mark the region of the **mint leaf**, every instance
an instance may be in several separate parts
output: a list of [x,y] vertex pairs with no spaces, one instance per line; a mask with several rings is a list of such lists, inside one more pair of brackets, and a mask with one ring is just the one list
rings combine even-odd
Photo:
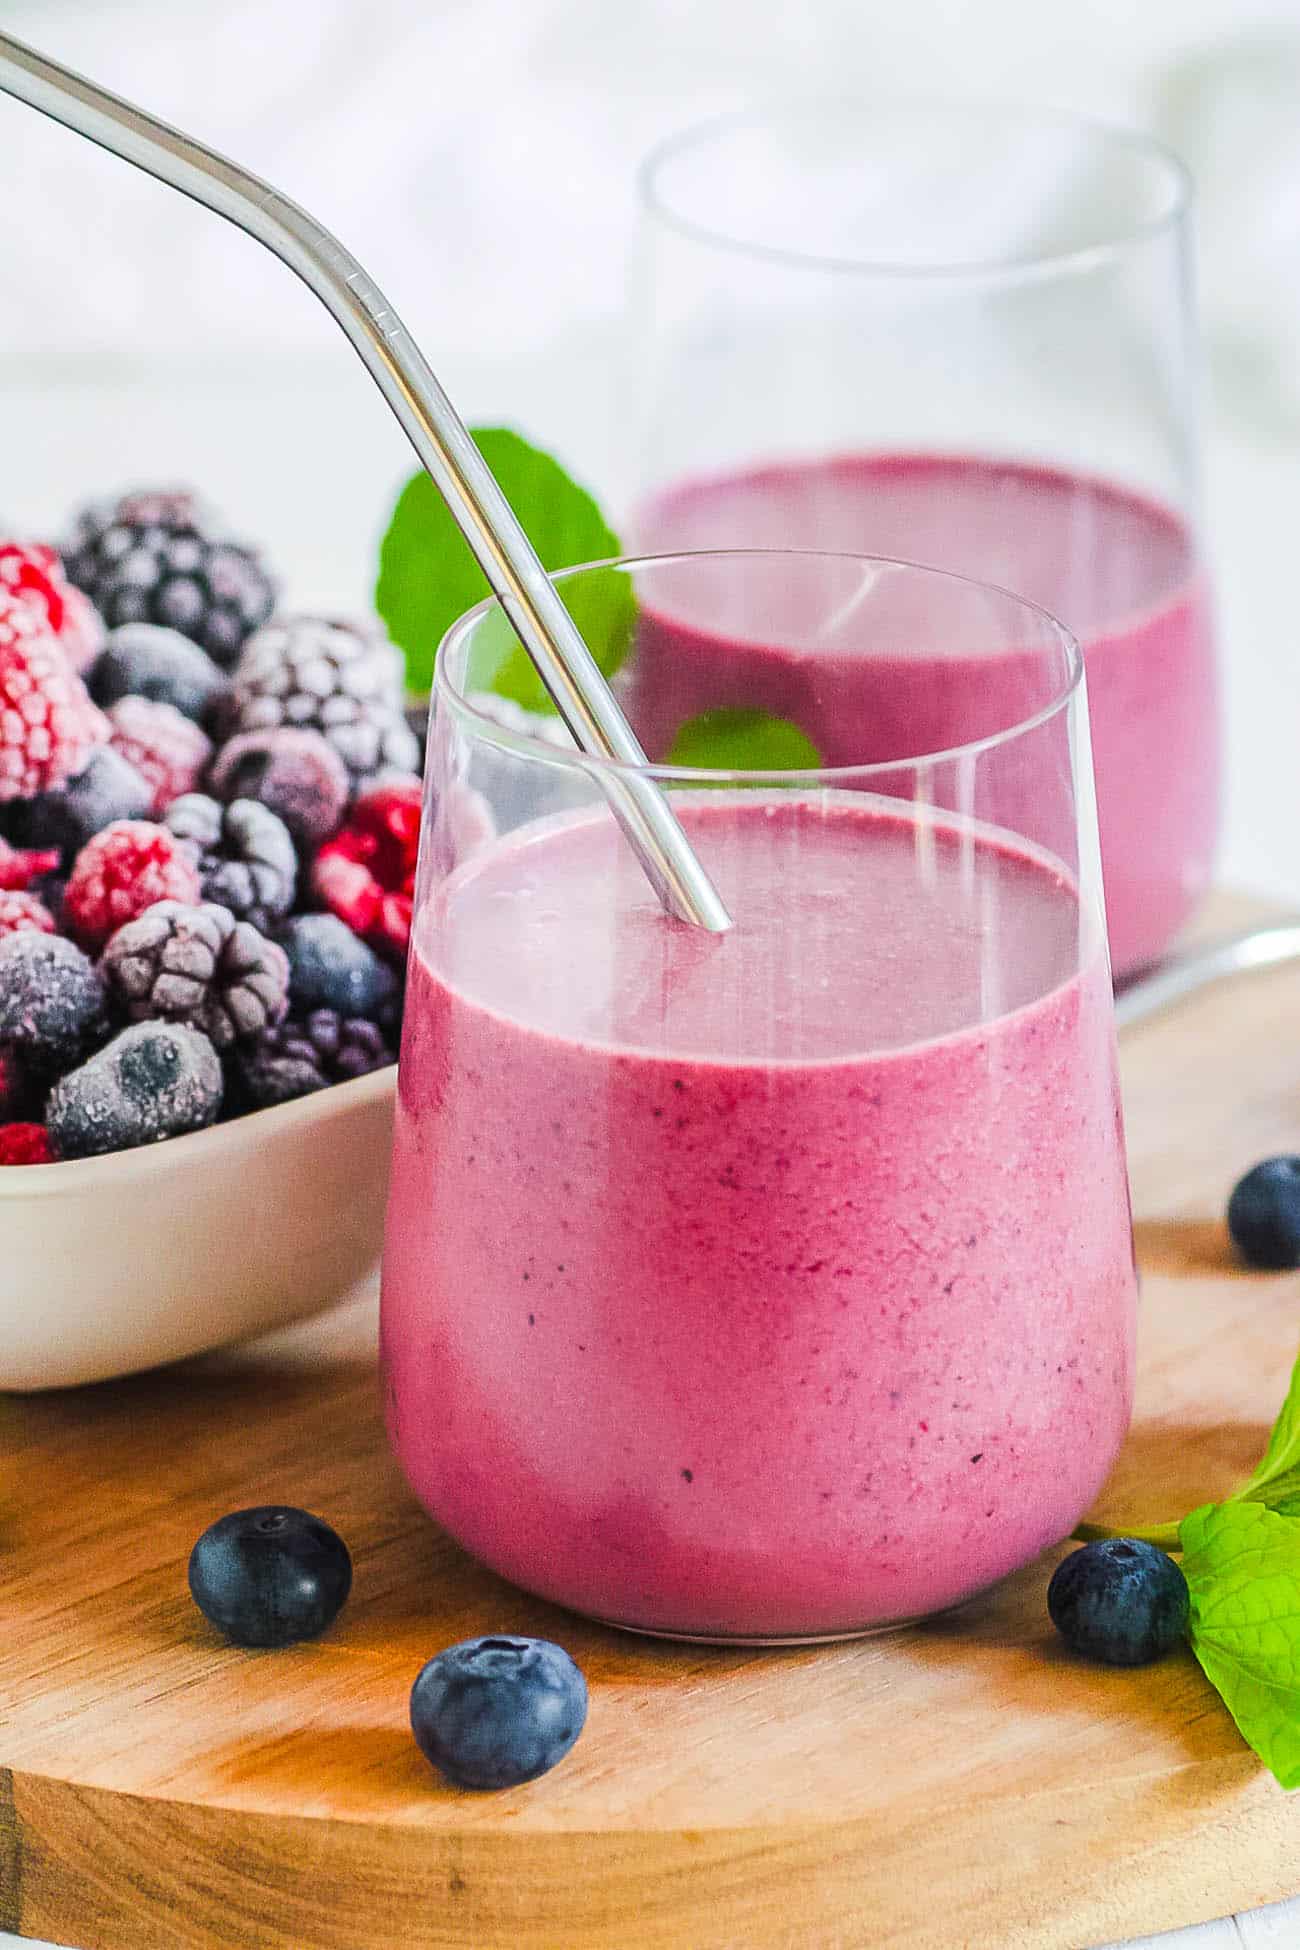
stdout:
[[1195,1656],[1226,1705],[1243,1737],[1285,1789],[1300,1786],[1300,1522],[1248,1500],[1202,1506],[1182,1521],[1180,1533],[1191,1604],[1188,1632]]
[[1270,1509],[1286,1515],[1300,1515],[1300,1364],[1299,1360],[1292,1374],[1289,1391],[1275,1422],[1264,1456],[1245,1485],[1235,1492],[1231,1500],[1263,1503]]
[[[455,619],[490,593],[487,581],[430,477],[420,470],[403,487],[381,545],[375,602],[392,638],[405,654],[408,689],[421,693],[430,687],[438,644]],[[621,544],[590,494],[570,478],[558,461],[508,428],[472,428],[473,437],[548,571],[619,555]],[[635,613],[630,577],[613,571],[580,580],[562,592],[571,615],[605,673],[610,675],[629,650]],[[529,659],[504,617],[496,616],[483,643],[483,665],[476,655],[472,689],[493,689],[534,711],[554,710]]]
[[681,766],[721,770],[769,772],[816,769],[821,763],[819,751],[795,723],[755,710],[719,709],[703,713],[684,722],[679,728],[664,763]]

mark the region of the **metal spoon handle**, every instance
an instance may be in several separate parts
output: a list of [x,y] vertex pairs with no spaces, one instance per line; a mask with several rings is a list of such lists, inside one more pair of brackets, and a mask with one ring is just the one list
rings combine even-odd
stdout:
[[[0,89],[215,211],[272,250],[314,292],[347,334],[446,502],[581,751],[636,766],[647,763],[638,740],[490,470],[423,355],[381,292],[352,255],[307,211],[240,166],[4,33],[0,35]],[[610,774],[602,787],[667,912],[712,932],[725,932],[731,919],[659,786],[650,778]]]
[[1274,925],[1219,938],[1180,952],[1121,990],[1116,997],[1116,1019],[1121,1030],[1138,1025],[1222,979],[1300,959],[1300,921]]

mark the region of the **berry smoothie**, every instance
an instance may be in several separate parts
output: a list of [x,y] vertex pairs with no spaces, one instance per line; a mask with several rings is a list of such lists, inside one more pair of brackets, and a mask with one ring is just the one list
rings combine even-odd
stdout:
[[[1121,974],[1159,956],[1208,886],[1219,814],[1219,702],[1209,593],[1189,528],[1170,510],[1100,479],[1034,466],[975,458],[879,454],[779,465],[689,482],[663,493],[640,512],[635,544],[647,552],[750,546],[865,551],[929,563],[1005,587],[1044,606],[1081,640],[1087,669],[1112,961]],[[700,607],[697,578],[689,602],[643,615],[637,666],[653,710],[646,743],[651,757],[663,756],[679,723],[699,711],[729,705],[762,709],[800,723],[830,766],[943,750],[974,738],[981,712],[997,724],[1009,722],[997,696],[1005,645],[973,641],[961,656],[929,654],[909,618],[894,654],[864,656],[849,614],[833,640],[812,639],[795,590],[782,614],[747,615],[741,591],[716,587],[710,607]]]
[[1105,1478],[1130,1418],[1135,1285],[1105,954],[1066,876],[1012,839],[916,817],[865,795],[698,794],[677,803],[737,922],[722,938],[666,922],[607,814],[537,821],[484,850],[432,893],[413,940],[384,1276],[382,1339],[391,1438],[418,1495],[464,1547],[517,1584],[582,1611],[633,1627],[694,1636],[777,1638],[854,1632],[960,1602],[1067,1534]]

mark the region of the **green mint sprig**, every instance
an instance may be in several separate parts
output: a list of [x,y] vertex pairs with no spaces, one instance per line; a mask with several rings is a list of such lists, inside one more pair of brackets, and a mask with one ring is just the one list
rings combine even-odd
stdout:
[[[407,690],[420,695],[430,688],[438,646],[451,624],[490,593],[488,583],[429,476],[420,470],[402,488],[381,543],[375,603],[392,639],[405,654]],[[471,434],[548,571],[619,556],[621,541],[590,492],[573,479],[556,458],[506,427],[479,427]],[[816,768],[820,761],[817,750],[795,724],[759,711],[721,710],[703,713],[681,725],[667,759],[670,763],[709,769],[776,771]],[[630,575],[608,568],[559,585],[561,597],[606,677],[614,674],[631,651],[638,613]],[[490,611],[475,633],[469,689],[496,692],[535,713],[553,714],[554,707],[504,613]]]
[[769,772],[815,769],[822,763],[818,750],[801,729],[791,721],[756,710],[718,709],[699,714],[680,725],[665,760],[668,764],[719,770]]
[[1191,1598],[1187,1634],[1194,1655],[1226,1706],[1244,1739],[1285,1789],[1300,1787],[1300,1360],[1262,1459],[1246,1482],[1219,1503],[1206,1503],[1175,1523],[1119,1528],[1084,1523],[1074,1534],[1083,1541],[1122,1536],[1141,1538],[1181,1556]]
[[[405,655],[408,691],[424,694],[430,688],[438,645],[453,622],[490,593],[487,580],[428,474],[420,470],[403,487],[382,540],[375,603],[391,637]],[[570,477],[558,460],[506,427],[472,428],[473,438],[546,567],[552,571],[618,556],[622,544],[590,493]],[[606,676],[616,669],[630,647],[635,611],[630,577],[611,571],[573,581],[562,593],[571,614]],[[536,712],[552,712],[553,706],[507,620],[498,614],[475,639],[474,689],[493,690]]]

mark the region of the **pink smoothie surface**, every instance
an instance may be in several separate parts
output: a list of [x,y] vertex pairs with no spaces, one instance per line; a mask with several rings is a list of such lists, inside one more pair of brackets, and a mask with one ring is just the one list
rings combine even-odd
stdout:
[[1013,844],[929,826],[862,796],[695,795],[678,803],[737,921],[722,938],[666,922],[608,814],[539,822],[490,847],[435,891],[418,927],[410,971],[384,1272],[382,1335],[390,1434],[412,1484],[433,1515],[474,1555],[520,1585],[584,1612],[647,1629],[710,1636],[796,1636],[857,1630],[962,1601],[1068,1533],[1106,1477],[1131,1413],[1135,1283],[1105,958],[1065,875]]
[[[1027,596],[1063,621],[1084,645],[1112,959],[1118,974],[1155,959],[1175,935],[1208,885],[1219,819],[1219,702],[1210,599],[1187,524],[1168,508],[1100,478],[979,457],[852,455],[690,480],[652,499],[636,520],[635,546],[648,552],[744,547],[864,551],[932,564]],[[669,600],[645,604],[638,653],[639,692],[650,701],[641,733],[652,757],[663,755],[678,724],[702,710],[732,705],[769,711],[800,723],[829,766],[863,764],[942,750],[1015,722],[1025,706],[1023,667],[995,640],[936,646],[917,615],[899,615],[896,641],[885,642],[876,626],[866,649],[851,613],[829,632],[795,580],[785,603],[745,602],[743,570],[728,577],[680,579]]]

